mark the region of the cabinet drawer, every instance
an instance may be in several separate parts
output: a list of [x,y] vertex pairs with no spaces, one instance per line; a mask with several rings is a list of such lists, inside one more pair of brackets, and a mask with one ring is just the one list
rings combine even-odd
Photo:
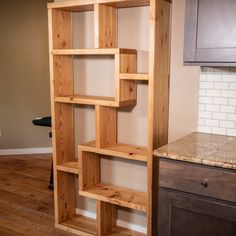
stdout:
[[217,168],[207,167],[203,165],[197,165],[185,162],[173,161],[162,159],[160,161],[160,175],[159,179],[160,187],[174,189],[186,192],[198,194],[223,200],[229,201],[236,202],[236,172],[223,170],[225,169]]

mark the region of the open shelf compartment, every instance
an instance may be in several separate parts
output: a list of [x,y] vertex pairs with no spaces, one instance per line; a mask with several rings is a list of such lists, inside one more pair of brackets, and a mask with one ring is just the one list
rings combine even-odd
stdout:
[[147,208],[147,193],[127,188],[115,186],[113,185],[101,183],[100,170],[100,159],[104,155],[96,153],[82,150],[81,149],[82,146],[79,146],[79,152],[78,150],[79,158],[79,170],[80,174],[79,183],[79,194],[83,196],[88,197],[105,202],[125,207],[141,211],[146,212]]
[[[131,73],[136,72],[136,50],[128,49],[113,48],[111,49],[65,49],[53,50],[53,54],[54,84],[53,82],[54,90],[54,101],[60,103],[80,104],[91,105],[97,105],[114,107],[118,107],[134,105],[136,104],[136,93],[137,87],[135,81],[119,80],[119,76],[120,72]],[[113,56],[114,64],[114,74],[115,78],[114,87],[114,97],[102,96],[97,96],[85,94],[76,94],[73,86],[75,78],[74,71],[74,56],[82,57],[90,56],[96,55],[102,57],[109,55]],[[81,77],[81,75],[77,75]]]
[[57,227],[58,228],[64,230],[68,232],[74,233],[78,235],[85,236],[93,236],[97,235],[96,232],[96,220],[83,216],[76,214],[69,219],[61,223],[56,225]]

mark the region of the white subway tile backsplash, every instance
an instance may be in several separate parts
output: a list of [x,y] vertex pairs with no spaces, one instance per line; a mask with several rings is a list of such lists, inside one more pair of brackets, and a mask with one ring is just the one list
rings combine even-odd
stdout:
[[[236,90],[236,82],[234,83],[230,83],[230,88],[231,90]],[[235,91],[235,92],[236,92],[236,91]]]
[[201,73],[200,76],[200,81],[207,81],[207,75],[205,73]]
[[227,131],[227,129],[225,128],[221,128],[213,127],[212,129],[212,133],[217,134],[226,135]]
[[236,114],[228,114],[228,120],[233,121],[235,121],[236,123]]
[[213,89],[214,85],[214,83],[212,82],[201,82],[200,80],[199,87],[201,89]]
[[205,111],[205,109],[206,105],[204,104],[199,104],[198,110],[201,111]]
[[213,98],[211,97],[201,97],[200,95],[199,99],[199,103],[206,104],[212,104],[213,102]]
[[198,117],[200,118],[211,119],[212,117],[212,112],[203,111],[199,111],[198,113]]
[[236,98],[236,91],[230,90],[222,90],[221,92],[221,96],[224,97],[232,98]]
[[203,68],[200,78],[199,89],[199,100],[198,127],[198,131],[207,133],[211,133],[236,136],[236,68],[226,68],[228,67],[219,69],[215,68]]
[[227,120],[227,113],[214,112],[213,115],[213,119],[223,120]]
[[234,128],[234,123],[236,122],[230,121],[220,121],[220,127],[225,128]]
[[207,74],[207,81],[209,81],[218,82],[222,80],[222,75],[220,74]]
[[207,96],[212,97],[219,97],[221,93],[221,90],[210,89],[206,91]]
[[228,105],[228,99],[227,98],[215,97],[213,100],[214,105],[215,104],[222,105]]
[[219,112],[220,110],[220,105],[211,105],[207,104],[206,107],[206,111],[208,111]]
[[199,96],[205,96],[206,94],[206,90],[204,89],[199,89]]
[[222,77],[222,81],[225,82],[234,82],[232,83],[236,82],[236,75],[234,74],[223,74]]
[[236,129],[227,129],[227,135],[232,136],[236,136]]
[[220,108],[220,111],[226,113],[224,112],[231,113],[235,113],[235,106],[225,106],[223,104]]
[[198,126],[198,130],[199,132],[208,133],[212,133],[212,128],[207,126]]
[[215,82],[214,85],[214,89],[228,89],[229,87],[229,83],[221,82]]
[[229,98],[229,105],[233,105],[236,106],[236,99],[232,98]]
[[214,127],[218,127],[220,122],[219,120],[206,119],[205,121],[205,125],[208,126]]
[[198,121],[198,125],[204,125],[205,123],[205,119],[203,119],[199,118]]

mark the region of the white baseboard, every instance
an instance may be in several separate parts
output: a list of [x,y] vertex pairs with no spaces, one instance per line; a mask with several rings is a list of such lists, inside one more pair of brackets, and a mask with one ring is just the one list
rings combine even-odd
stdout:
[[39,154],[52,153],[52,149],[51,147],[48,147],[44,148],[31,148],[15,149],[4,149],[0,150],[0,155],[14,155],[31,154]]
[[[147,233],[147,229],[146,228],[136,224],[131,223],[121,220],[118,219],[117,221],[117,225],[121,227],[128,228],[128,229],[136,231],[142,233],[146,234]],[[88,211],[82,210],[77,208],[76,211],[77,214],[84,216],[89,218],[96,219],[96,213],[95,213]]]

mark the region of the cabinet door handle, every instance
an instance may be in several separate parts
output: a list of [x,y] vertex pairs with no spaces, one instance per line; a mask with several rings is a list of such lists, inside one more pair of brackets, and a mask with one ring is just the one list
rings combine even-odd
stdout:
[[202,180],[201,182],[201,186],[205,188],[209,187],[208,186],[208,181],[206,180]]

